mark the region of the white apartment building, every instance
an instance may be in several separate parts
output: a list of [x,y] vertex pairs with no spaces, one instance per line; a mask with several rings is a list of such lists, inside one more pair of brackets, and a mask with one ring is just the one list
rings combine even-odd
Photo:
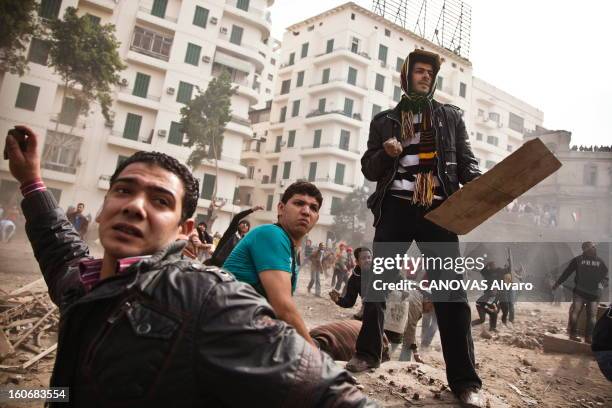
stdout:
[[[264,100],[265,84],[269,89],[271,81],[267,77],[275,43],[269,41],[271,22],[268,8],[274,0],[41,0],[39,16],[46,18],[60,18],[68,6],[77,7],[80,15],[88,14],[102,24],[111,23],[116,26],[116,37],[122,43],[118,52],[128,67],[121,73],[122,85],[113,91],[113,121],[105,123],[98,109],[85,118],[74,115],[74,100],[66,97],[60,80],[47,65],[47,49],[43,40],[35,39],[28,49],[29,72],[22,77],[5,74],[0,83],[0,133],[4,134],[17,123],[29,124],[41,137],[43,177],[63,208],[78,202],[86,203],[86,211],[95,215],[109,186],[109,178],[119,161],[139,150],[166,152],[185,163],[191,151],[181,145],[184,136],[180,131],[180,108],[197,93],[197,87],[205,91],[209,80],[228,69],[238,93],[232,97],[232,119],[226,127],[217,183],[217,196],[222,204],[213,230],[223,232],[233,214],[241,210],[234,202],[238,178],[246,174],[246,168],[239,163],[243,144],[253,136],[248,116],[249,109]],[[198,203],[197,216],[205,214],[209,206],[216,175],[214,163],[208,160],[193,172],[201,181],[201,198]],[[0,199],[5,203],[17,201],[17,184],[9,175],[7,161],[0,164]]]
[[[503,129],[475,131],[478,115],[472,105],[482,106],[483,112],[507,116],[510,112],[524,118],[524,128],[531,129],[542,121],[541,112],[473,77],[471,62],[351,2],[350,2],[288,27],[282,40],[281,57],[273,103],[269,112],[258,111],[257,116],[270,115],[269,123],[255,123],[256,133],[266,139],[266,143],[248,142],[241,162],[251,170],[241,185],[240,197],[265,206],[267,211],[253,214],[256,223],[275,221],[275,206],[286,185],[300,179],[314,181],[323,193],[324,199],[319,222],[309,236],[316,242],[325,240],[335,212],[342,199],[356,187],[364,184],[364,178],[361,172],[360,158],[366,149],[370,121],[376,113],[395,106],[401,97],[400,72],[405,57],[417,47],[438,53],[444,61],[438,76],[436,100],[458,106],[466,112],[465,117],[475,152],[482,165],[500,160],[508,153],[506,144],[515,148],[521,143],[513,132]],[[476,133],[499,137],[497,148],[476,140]]]

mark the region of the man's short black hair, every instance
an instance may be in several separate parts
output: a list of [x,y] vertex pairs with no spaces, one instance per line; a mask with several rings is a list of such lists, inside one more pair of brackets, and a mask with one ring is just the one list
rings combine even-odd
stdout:
[[77,207],[81,205],[84,207],[86,205],[84,203],[80,202],[78,204],[77,202]]
[[299,194],[307,195],[313,197],[317,200],[320,209],[322,205],[323,199],[322,195],[319,189],[313,184],[309,182],[305,181],[297,181],[288,186],[281,198],[281,203],[286,204],[294,195]]
[[245,220],[241,220],[238,225],[246,224],[249,228],[251,227],[250,222],[248,220],[244,219]]
[[184,165],[174,158],[161,152],[151,152],[139,151],[134,154],[123,161],[118,165],[110,180],[110,185],[112,186],[122,171],[129,165],[135,163],[144,163],[158,166],[174,174],[179,177],[183,184],[185,192],[182,201],[182,206],[181,223],[192,217],[196,209],[199,195],[199,186],[197,181],[193,176],[190,170]]
[[359,259],[359,255],[362,251],[366,251],[372,253],[372,252],[369,248],[365,247],[358,247],[360,248],[356,248],[353,253],[354,256],[356,261],[360,260]]
[[207,223],[203,221],[202,221],[198,223],[198,226],[204,225],[204,226],[207,230]]

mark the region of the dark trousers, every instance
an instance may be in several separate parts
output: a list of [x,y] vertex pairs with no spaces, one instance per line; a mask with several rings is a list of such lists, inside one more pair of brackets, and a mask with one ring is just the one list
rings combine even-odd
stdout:
[[514,303],[511,301],[503,301],[499,303],[502,313],[502,317],[501,319],[504,324],[506,324],[508,320],[512,323],[514,322]]
[[[434,224],[424,218],[427,210],[402,199],[387,195],[383,204],[381,220],[376,228],[374,240],[374,257],[393,257],[397,254],[403,255],[415,240],[421,252],[427,257],[459,257],[459,249],[457,235]],[[471,313],[465,292],[461,289],[456,291],[437,291],[432,293],[446,367],[447,379],[452,390],[457,393],[466,388],[481,386],[481,381],[476,372],[473,342],[470,329]],[[369,279],[362,279],[362,294],[366,292],[363,323],[356,346],[357,355],[369,361],[380,362],[385,307],[384,298],[367,296],[367,291],[372,289],[371,280],[379,278],[368,271]],[[462,279],[461,275],[443,270],[427,270],[429,279]],[[434,243],[445,243],[440,246]]]
[[489,326],[490,330],[496,330],[497,316],[498,312],[487,311],[483,306],[477,304],[476,307],[479,317],[479,319],[472,321],[471,325],[473,326],[482,324],[485,322],[487,313],[489,316]]

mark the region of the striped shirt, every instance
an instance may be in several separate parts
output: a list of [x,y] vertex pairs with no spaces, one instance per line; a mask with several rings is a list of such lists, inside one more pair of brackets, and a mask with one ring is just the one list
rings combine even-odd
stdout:
[[[80,280],[88,293],[91,290],[93,286],[99,282],[103,261],[102,259],[88,259],[80,262],[78,266],[79,268],[79,274]],[[144,259],[150,258],[150,254],[146,256],[139,256],[124,258],[117,261],[117,273],[120,274],[132,265]]]
[[[390,187],[392,196],[407,199],[412,199],[414,188],[415,175],[419,172],[419,145],[421,132],[422,118],[422,113],[418,113],[414,115],[413,123],[415,136],[413,140],[406,140],[402,142],[403,149],[399,159],[399,167],[394,179]],[[434,199],[439,200],[443,200],[445,195],[437,175],[437,167],[434,165],[435,185],[435,190]]]

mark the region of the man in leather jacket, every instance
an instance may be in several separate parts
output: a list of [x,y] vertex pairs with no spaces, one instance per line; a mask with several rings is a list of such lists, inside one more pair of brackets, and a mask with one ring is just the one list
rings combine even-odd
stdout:
[[[438,206],[455,191],[481,174],[471,149],[460,109],[451,105],[442,105],[433,99],[436,77],[440,67],[440,58],[437,54],[417,49],[406,58],[401,73],[401,83],[404,94],[396,108],[381,112],[372,119],[366,151],[361,160],[363,175],[369,180],[377,183],[375,192],[368,198],[368,207],[373,211],[375,231],[374,244],[374,258],[403,256],[413,241],[417,242],[422,253],[427,257],[458,257],[459,252],[457,235],[434,224],[424,218],[425,214]],[[470,330],[470,310],[464,290],[438,293],[435,309],[439,326],[449,385],[465,406],[482,406],[483,402],[479,390],[482,384],[475,370],[474,351]],[[363,278],[365,303],[362,328],[357,344],[357,354],[346,366],[350,371],[361,371],[379,365],[384,324],[385,294],[373,290],[373,280],[371,276]],[[462,279],[455,271],[427,270],[430,280]]]
[[374,406],[351,382],[351,377],[324,354],[309,344],[290,327],[277,319],[269,304],[248,285],[238,282],[225,271],[180,257],[185,242],[175,240],[180,233],[187,235],[193,230],[192,215],[197,205],[198,183],[185,166],[163,153],[138,152],[119,165],[110,181],[110,187],[97,220],[104,255],[101,260],[92,259],[89,250],[46,188],[41,178],[40,159],[37,149],[39,138],[29,127],[17,126],[27,136],[27,149],[21,150],[17,136],[9,135],[6,140],[10,171],[21,184],[27,233],[53,301],[60,309],[60,321],[57,354],[50,386],[70,388],[70,402],[61,406],[103,407],[114,406],[152,407],[205,406]]

